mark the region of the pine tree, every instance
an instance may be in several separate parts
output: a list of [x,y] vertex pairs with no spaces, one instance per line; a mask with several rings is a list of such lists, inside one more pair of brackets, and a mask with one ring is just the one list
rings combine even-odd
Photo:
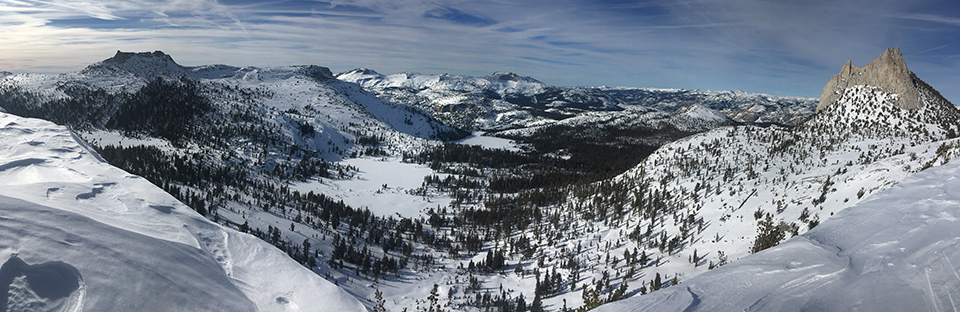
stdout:
[[785,237],[786,224],[781,221],[779,224],[774,222],[770,213],[766,213],[764,220],[758,221],[758,235],[750,252],[755,253],[774,246],[780,243]]
[[530,312],[544,312],[542,300],[541,296],[538,294],[536,294],[534,299],[530,307]]
[[651,288],[654,291],[661,289],[662,285],[661,276],[658,271],[655,276],[655,278]]
[[430,304],[427,310],[427,312],[442,312],[441,308],[438,302],[439,300],[438,285],[434,284],[433,288],[430,293],[430,294],[427,298]]
[[516,302],[516,311],[521,312],[527,311],[526,310],[526,303],[522,293],[521,293],[518,298]]
[[373,308],[373,312],[385,312],[387,311],[385,307],[384,308],[385,301],[382,296],[382,292],[376,289],[375,294],[375,299],[374,301],[376,305]]

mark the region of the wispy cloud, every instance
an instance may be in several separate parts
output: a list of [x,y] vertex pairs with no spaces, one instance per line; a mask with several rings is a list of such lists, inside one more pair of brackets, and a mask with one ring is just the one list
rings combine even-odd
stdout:
[[519,57],[522,59],[530,60],[540,62],[558,65],[583,66],[585,66],[583,64],[567,62],[551,60],[533,57]]
[[915,20],[931,22],[939,23],[953,26],[960,27],[960,17],[946,16],[931,14],[912,13],[912,14],[897,15],[893,15],[893,17],[898,17],[898,18]]
[[494,20],[486,17],[466,13],[456,9],[448,7],[443,7],[441,8],[432,9],[424,13],[423,17],[435,19],[446,20],[454,23],[473,26],[489,26],[498,23]]
[[[465,73],[512,71],[557,85],[615,85],[717,89],[737,89],[778,94],[818,95],[824,82],[849,58],[862,65],[890,46],[900,46],[912,68],[937,88],[958,81],[960,43],[952,39],[960,36],[960,8],[932,0],[910,3],[894,0],[827,1],[691,0],[678,2],[638,1],[533,0],[529,1],[343,0],[316,1],[286,0],[263,2],[240,0],[82,0],[0,0],[0,70],[25,71],[71,71],[108,57],[116,50],[143,51],[163,50],[185,65],[217,63],[259,66],[317,64],[341,71],[363,66],[386,73],[406,71]],[[960,98],[960,91],[940,90],[949,97]]]
[[10,4],[28,5],[32,2],[39,4],[52,6],[53,7],[60,7],[72,11],[80,12],[81,13],[94,18],[106,20],[117,20],[124,19],[113,14],[113,9],[108,7],[101,3],[90,1],[65,1],[59,0],[43,1],[38,0],[34,1],[11,1]]

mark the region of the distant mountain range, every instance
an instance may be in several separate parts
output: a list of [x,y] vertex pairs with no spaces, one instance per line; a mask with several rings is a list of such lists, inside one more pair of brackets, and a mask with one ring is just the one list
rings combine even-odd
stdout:
[[685,107],[696,105],[719,111],[734,121],[744,123],[779,124],[792,126],[813,113],[817,98],[787,97],[748,93],[739,91],[705,91],[697,90],[591,87],[558,87],[545,84],[533,78],[510,73],[497,72],[490,76],[477,77],[441,74],[423,74],[407,73],[383,75],[369,69],[357,69],[337,74],[338,79],[356,83],[385,100],[421,107],[446,123],[470,130],[493,131],[547,123],[571,117],[584,112],[614,112],[636,107],[650,108],[669,113]]

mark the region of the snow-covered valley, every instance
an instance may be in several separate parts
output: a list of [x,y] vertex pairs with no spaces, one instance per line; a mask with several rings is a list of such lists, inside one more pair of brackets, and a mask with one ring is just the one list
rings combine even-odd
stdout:
[[[767,282],[746,285],[744,293],[760,296],[774,287],[795,299],[799,291],[827,296],[810,278],[836,271],[839,262],[811,256],[799,264],[781,263],[789,256],[761,258],[780,248],[811,249],[792,242],[839,231],[836,222],[857,224],[855,209],[861,209],[914,175],[947,164],[960,154],[960,112],[915,76],[920,108],[900,108],[901,95],[877,85],[850,85],[838,90],[836,100],[817,109],[813,99],[722,91],[554,87],[507,72],[485,77],[407,74],[385,76],[366,69],[334,75],[318,65],[262,68],[216,65],[183,68],[163,53],[120,53],[83,71],[58,75],[10,74],[0,78],[0,108],[10,113],[47,118],[69,126],[72,132],[45,122],[5,115],[9,156],[3,156],[0,174],[8,176],[0,195],[11,199],[6,219],[16,231],[4,238],[11,277],[9,302],[96,310],[120,299],[102,295],[91,283],[112,285],[88,259],[50,257],[57,245],[87,244],[142,251],[116,266],[161,261],[165,272],[154,277],[189,285],[157,285],[229,297],[236,307],[205,308],[217,301],[158,297],[156,301],[184,300],[184,310],[300,310],[354,308],[397,311],[441,307],[445,310],[564,311],[621,302],[609,309],[646,310],[647,303],[672,308],[703,301],[702,310],[725,309],[707,296],[733,296],[716,288],[717,278],[782,266]],[[42,262],[65,274],[66,286],[52,288],[55,298],[30,289],[30,276]],[[926,293],[945,311],[957,282],[935,277]],[[89,228],[75,239],[53,235],[53,222]],[[18,221],[32,213],[49,214],[59,221]],[[888,51],[879,60],[903,64],[899,51]],[[937,210],[928,220],[948,222],[953,212]],[[38,242],[42,251],[26,251],[18,237]],[[862,246],[855,236],[831,246]],[[825,285],[867,286],[863,282],[835,283],[827,275]],[[771,298],[761,307],[795,307]],[[112,240],[93,236],[97,230],[125,237]],[[175,269],[203,271],[195,281]],[[175,245],[156,257],[148,247]],[[880,216],[862,221],[889,224],[891,216]],[[919,218],[889,231],[920,226]],[[188,290],[210,282],[219,289]],[[183,265],[170,257],[187,257],[196,261]],[[943,257],[958,263],[952,248]],[[892,251],[879,241],[873,250]],[[48,131],[51,138],[32,138]],[[950,265],[933,268],[948,273]]]

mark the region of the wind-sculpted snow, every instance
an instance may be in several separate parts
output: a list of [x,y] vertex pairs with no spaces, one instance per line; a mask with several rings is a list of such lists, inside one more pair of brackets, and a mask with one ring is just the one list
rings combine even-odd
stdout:
[[749,256],[665,290],[603,306],[597,311],[955,311],[960,308],[960,188],[960,164],[954,163],[930,169],[903,180],[897,185],[837,214],[811,231],[757,254]]
[[58,261],[31,265],[26,263],[17,256],[13,256],[0,267],[0,311],[48,310],[73,311],[79,311],[85,291],[85,287],[77,269],[71,265]]
[[144,179],[131,175],[104,162],[65,128],[45,121],[0,113],[0,208],[0,298],[0,311],[364,311],[364,307],[350,295],[301,266],[281,251],[255,237],[224,228],[209,221]]

